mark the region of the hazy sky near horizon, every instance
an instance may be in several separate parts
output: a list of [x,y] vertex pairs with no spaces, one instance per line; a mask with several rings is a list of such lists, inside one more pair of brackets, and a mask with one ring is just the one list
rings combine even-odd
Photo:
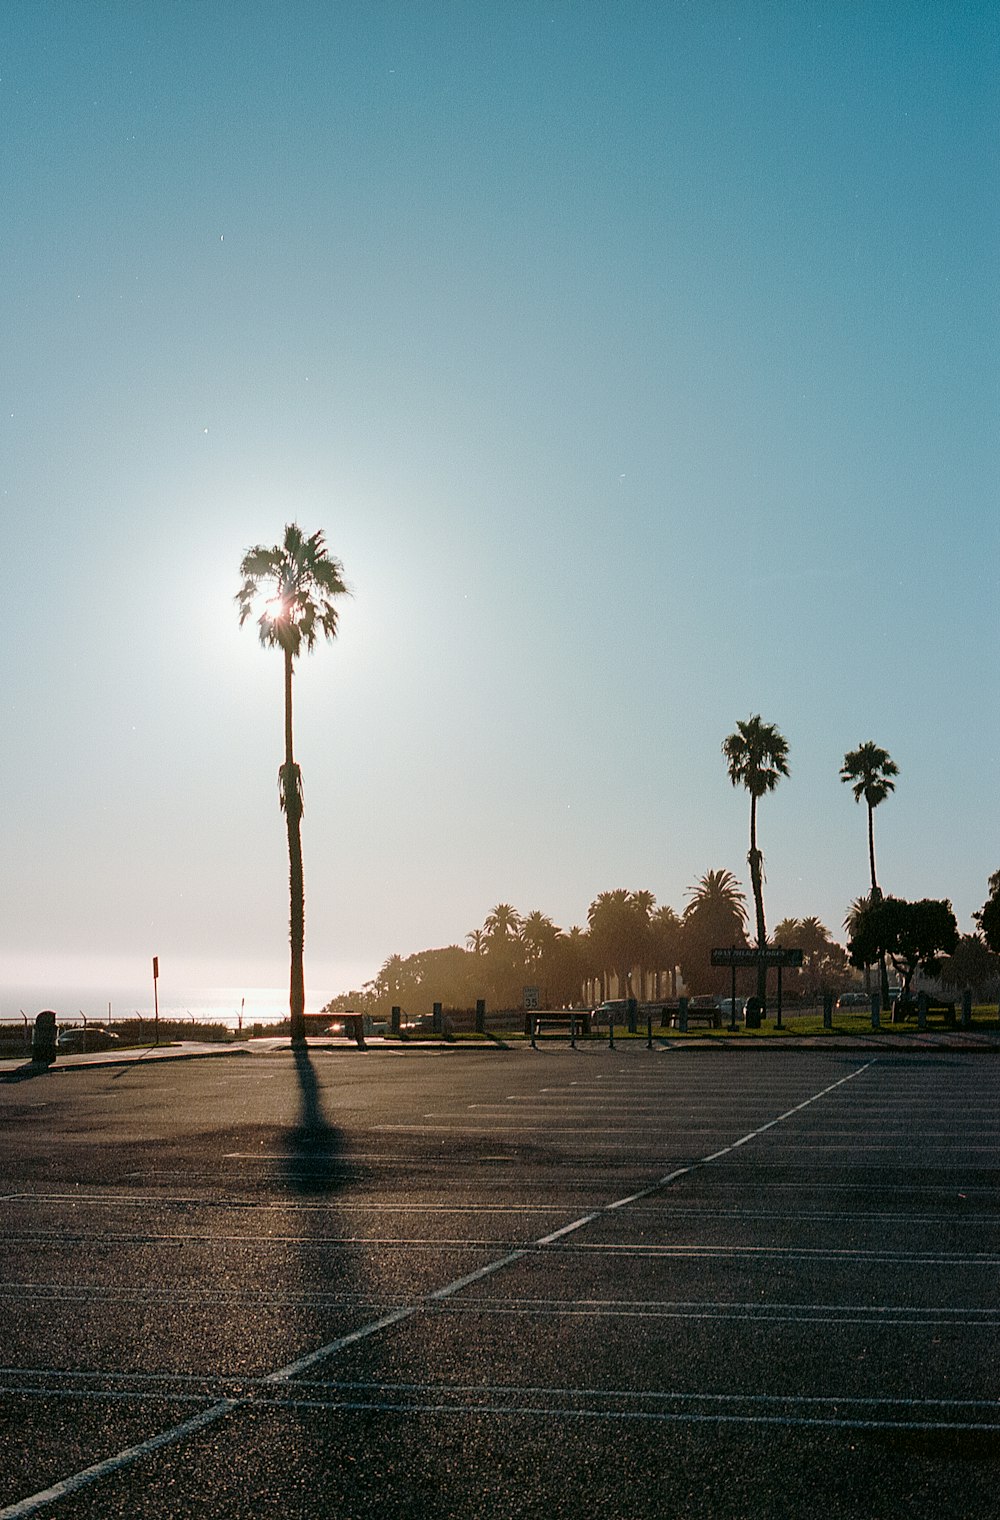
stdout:
[[900,765],[897,790],[875,819],[881,885],[902,896],[950,896],[964,930],[1000,860],[997,550],[997,8],[979,3],[472,3],[9,3],[0,20],[3,380],[2,495],[6,572],[0,783],[5,802],[0,1014],[15,987],[140,985],[154,952],[175,984],[281,985],[287,974],[287,863],[276,781],[281,752],[281,662],[236,622],[238,563],[248,545],[279,540],[286,521],[324,530],[351,587],[338,639],[300,664],[295,731],[305,787],[306,989],[355,987],[390,954],[461,941],[498,900],[578,924],[600,890],[645,887],[676,908],[704,870],[727,866],[746,884],[748,800],[730,786],[719,746],[738,720],[759,712],[789,739],[791,775],[760,807],[768,919],[817,913],[834,931],[867,881],[865,813],[837,777],[845,750],[874,738]]

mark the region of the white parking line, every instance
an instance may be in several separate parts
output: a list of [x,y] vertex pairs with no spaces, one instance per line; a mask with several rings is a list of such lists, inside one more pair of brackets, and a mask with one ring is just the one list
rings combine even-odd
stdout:
[[[243,1405],[242,1401],[224,1400],[197,1416],[88,1468],[0,1512],[0,1520],[26,1520],[47,1505],[138,1460],[150,1452],[181,1441],[194,1432],[221,1419]],[[424,1305],[443,1301],[470,1284],[524,1258],[525,1250],[516,1250],[469,1274],[322,1347],[270,1375],[265,1381],[274,1384],[286,1383],[299,1372],[333,1356],[350,1345],[415,1316]],[[868,1070],[876,1062],[874,1058],[757,1129],[704,1158],[669,1173],[647,1187],[564,1226],[557,1234],[559,1238],[578,1230],[604,1214],[648,1196],[694,1170],[706,1166],[739,1148]],[[826,1419],[792,1421],[788,1416],[733,1416],[722,1414],[626,1414],[593,1411],[591,1417],[669,1421],[706,1421],[788,1425],[792,1423],[843,1426],[846,1422]],[[591,1411],[540,1409],[512,1412],[586,1417]],[[512,1413],[507,1407],[491,1408],[475,1406],[478,1413]],[[543,1248],[556,1239],[556,1234],[533,1241],[533,1247]],[[443,1412],[450,1407],[446,1405],[435,1405],[410,1412]],[[338,1406],[393,1409],[391,1405]],[[886,1428],[885,1422],[875,1422],[874,1428]],[[922,1429],[938,1427],[921,1424]]]
[[114,1473],[156,1450],[176,1442],[220,1420],[240,1406],[238,1401],[224,1400],[198,1415],[116,1455],[83,1470],[24,1500],[0,1510],[0,1520],[25,1520],[47,1505],[63,1498],[89,1484]]
[[25,1203],[73,1202],[74,1206],[85,1205],[113,1209],[155,1206],[188,1210],[199,1207],[208,1210],[243,1211],[287,1213],[347,1213],[477,1214],[520,1215],[524,1213],[559,1213],[564,1206],[531,1204],[513,1205],[471,1203],[466,1205],[440,1204],[285,1201],[276,1203],[266,1201],[217,1199],[188,1196],[142,1195],[132,1194],[125,1196],[74,1194],[11,1194],[7,1200]]

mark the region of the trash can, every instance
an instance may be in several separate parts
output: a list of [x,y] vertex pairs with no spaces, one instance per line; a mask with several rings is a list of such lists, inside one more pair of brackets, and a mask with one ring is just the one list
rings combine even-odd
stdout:
[[744,1018],[745,1026],[749,1029],[759,1029],[761,1025],[763,1012],[763,1003],[756,995],[747,999],[744,1012]]
[[56,1060],[56,1013],[51,1010],[43,1010],[37,1016],[34,1023],[32,1042],[32,1060],[40,1064],[51,1065]]

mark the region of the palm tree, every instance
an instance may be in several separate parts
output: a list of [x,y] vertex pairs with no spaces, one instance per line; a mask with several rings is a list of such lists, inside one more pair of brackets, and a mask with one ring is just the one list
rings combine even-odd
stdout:
[[680,950],[681,920],[673,908],[663,904],[651,914],[650,921],[651,954],[654,964],[654,998],[660,997],[660,978],[663,971],[668,971],[670,978],[670,997],[677,997],[677,968]]
[[751,799],[749,864],[756,911],[757,944],[759,955],[757,970],[757,995],[763,1003],[766,999],[766,965],[763,955],[767,942],[763,900],[763,857],[757,846],[756,827],[756,811],[758,799],[775,788],[779,779],[789,774],[787,758],[789,745],[775,725],[763,723],[758,714],[746,720],[737,722],[737,730],[723,741],[722,749],[727,761],[729,777],[734,786],[742,785],[749,791]]
[[715,934],[723,936],[722,943],[728,938],[732,943],[742,938],[747,918],[744,893],[741,884],[728,869],[712,870],[706,872],[685,894],[690,899],[684,911],[684,918],[688,920],[697,916],[711,922]]
[[527,969],[533,973],[538,971],[546,955],[550,951],[560,932],[550,917],[539,910],[534,910],[525,916],[521,924],[520,937],[524,948]]
[[495,906],[485,918],[483,927],[488,939],[492,941],[503,941],[515,938],[521,929],[521,918],[511,904],[501,903]]
[[745,945],[746,906],[742,886],[729,870],[720,869],[707,871],[686,894],[690,898],[683,912],[678,958],[684,981],[689,989],[721,991],[726,983],[726,974],[710,967],[710,953],[713,948]]
[[[898,768],[887,752],[872,741],[867,741],[854,751],[846,752],[840,774],[842,782],[851,783],[856,802],[865,797],[868,811],[868,835],[872,898],[877,901],[882,895],[877,882],[874,843],[873,820],[874,809],[894,790],[894,777],[899,774]],[[884,952],[879,958],[881,990],[883,1011],[889,1008],[889,996],[886,958]]]
[[[878,899],[873,895],[859,897],[853,900],[843,922],[843,927],[847,934],[849,942],[857,938],[863,919],[864,914]],[[870,989],[870,974],[869,967],[866,963],[864,968],[865,986],[866,994]]]
[[641,900],[636,900],[637,895],[624,888],[600,893],[588,908],[588,924],[591,941],[604,973],[605,991],[607,996],[607,971],[613,972],[617,980],[619,998],[624,999],[631,995],[631,972],[645,957],[648,932],[648,915]]
[[304,648],[311,653],[320,630],[328,640],[336,636],[338,615],[333,598],[346,593],[341,563],[327,554],[322,531],[306,538],[297,524],[288,524],[282,542],[272,547],[257,545],[246,551],[239,569],[244,581],[236,597],[241,627],[256,612],[265,598],[257,620],[261,644],[266,648],[281,648],[284,666],[284,762],[279,768],[279,800],[286,819],[289,859],[290,915],[290,1022],[292,1041],[304,1040],[304,891],[300,825],[303,808],[301,773],[293,754],[292,683],[294,661]]
[[873,893],[880,895],[876,874],[873,825],[873,811],[894,789],[894,777],[899,774],[898,767],[891,759],[887,751],[868,741],[854,751],[846,753],[840,775],[842,782],[851,783],[856,802],[864,796],[868,810],[868,832],[871,884]]

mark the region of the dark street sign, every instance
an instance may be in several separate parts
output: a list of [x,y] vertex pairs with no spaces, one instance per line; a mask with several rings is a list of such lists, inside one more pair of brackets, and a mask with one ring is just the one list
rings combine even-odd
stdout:
[[711,952],[711,966],[755,967],[762,958],[766,966],[801,967],[803,960],[803,953],[801,949],[776,946],[768,946],[762,954],[754,947],[741,947],[713,948]]

